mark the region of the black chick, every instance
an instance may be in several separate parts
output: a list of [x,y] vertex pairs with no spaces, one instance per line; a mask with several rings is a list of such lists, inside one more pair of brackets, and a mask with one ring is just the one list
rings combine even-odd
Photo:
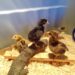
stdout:
[[33,29],[29,32],[28,37],[29,41],[34,42],[36,42],[37,43],[40,39],[44,32],[44,25],[48,24],[47,23],[47,20],[45,19],[41,19],[38,24],[38,26]]

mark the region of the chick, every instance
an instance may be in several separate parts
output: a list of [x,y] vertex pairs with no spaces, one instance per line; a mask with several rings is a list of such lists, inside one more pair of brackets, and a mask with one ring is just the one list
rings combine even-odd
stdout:
[[50,36],[49,41],[49,46],[52,52],[55,56],[56,57],[64,55],[67,50],[68,52],[68,49],[65,44],[59,41],[58,42],[58,38],[57,40],[55,36]]
[[16,34],[14,35],[13,35],[12,39],[13,39],[17,42],[16,45],[13,46],[20,52],[26,48],[27,46],[27,45],[24,38],[20,35]]
[[61,26],[63,27],[60,27],[56,29],[51,29],[50,31],[46,32],[45,32],[43,36],[48,37],[51,35],[53,35],[57,38],[55,39],[65,39],[63,38],[65,37],[61,36],[62,32],[66,31],[65,30],[65,27]]
[[34,42],[36,42],[37,43],[40,39],[44,32],[45,28],[44,26],[48,24],[48,21],[45,19],[41,19],[38,24],[38,26],[37,26],[30,31],[28,35],[28,37],[29,41]]
[[64,39],[64,37],[60,35],[62,33],[57,30],[51,30],[45,33],[44,34],[45,37],[50,37],[48,36],[53,35],[56,39],[61,40],[59,39]]

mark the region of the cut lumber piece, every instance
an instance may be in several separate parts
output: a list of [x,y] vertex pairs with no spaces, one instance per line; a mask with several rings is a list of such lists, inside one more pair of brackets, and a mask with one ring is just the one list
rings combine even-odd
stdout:
[[[75,60],[71,60],[67,59],[64,60],[60,59],[55,59],[43,58],[34,58],[34,57],[30,59],[30,62],[38,62],[47,63],[54,62],[58,62],[62,63],[60,62],[67,63],[75,63]],[[4,57],[9,60],[13,60],[17,57],[6,56]]]
[[34,61],[39,62],[48,62],[46,63],[53,62],[65,62],[63,63],[71,62],[75,63],[75,60],[70,60],[66,59],[66,60],[59,59],[55,59],[43,58],[33,58],[29,61],[32,62],[36,62]]

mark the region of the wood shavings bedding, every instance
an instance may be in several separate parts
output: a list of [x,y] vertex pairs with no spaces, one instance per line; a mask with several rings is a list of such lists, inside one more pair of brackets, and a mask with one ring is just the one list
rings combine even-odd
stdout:
[[17,50],[13,49],[9,51],[6,51],[4,54],[4,56],[11,56],[14,57],[12,56],[16,57],[20,54],[19,53]]
[[[75,64],[73,65],[65,65],[58,67],[53,66],[47,63],[48,64],[41,63],[33,62],[29,64],[28,67],[29,72],[28,75],[75,75]],[[69,49],[69,52],[66,52],[65,55],[68,56],[68,59],[72,59],[75,60],[75,43],[72,41],[71,36],[64,34],[62,35],[64,36],[66,40],[62,39],[63,40],[59,40],[66,44]],[[0,75],[7,75],[8,72],[10,68],[11,63],[13,62],[11,61],[9,61],[2,56],[0,56]],[[34,56],[34,57],[39,58],[48,58],[48,54],[50,51],[48,46],[46,49],[46,52],[44,53],[40,53]],[[15,53],[14,49],[13,51],[9,52],[10,55],[14,56],[14,55],[18,55],[16,51],[16,54]]]
[[34,62],[30,64],[29,65],[28,67],[29,71],[28,75],[34,75],[32,74],[37,75],[75,75],[75,65],[71,66],[63,65],[65,66],[57,67],[53,66],[49,64],[46,64]]
[[9,71],[12,61],[9,61],[2,56],[0,56],[0,75],[7,75],[8,71]]

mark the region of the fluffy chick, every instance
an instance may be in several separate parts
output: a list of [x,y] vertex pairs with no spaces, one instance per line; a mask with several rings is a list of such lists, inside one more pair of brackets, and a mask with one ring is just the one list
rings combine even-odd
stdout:
[[62,34],[57,30],[51,30],[45,33],[44,34],[45,37],[48,37],[52,35],[53,36],[57,39],[64,39],[64,37],[59,35]]
[[67,50],[68,52],[68,49],[65,44],[57,40],[56,37],[52,36],[49,38],[49,46],[52,52],[56,57],[59,56],[64,55]]
[[32,29],[28,34],[28,37],[29,41],[34,42],[36,42],[37,43],[40,39],[44,32],[45,28],[44,26],[48,24],[46,19],[40,19],[40,20],[37,26]]
[[27,45],[24,38],[20,35],[16,34],[14,35],[13,35],[12,39],[14,39],[17,43],[13,46],[20,52],[26,48],[27,46]]

